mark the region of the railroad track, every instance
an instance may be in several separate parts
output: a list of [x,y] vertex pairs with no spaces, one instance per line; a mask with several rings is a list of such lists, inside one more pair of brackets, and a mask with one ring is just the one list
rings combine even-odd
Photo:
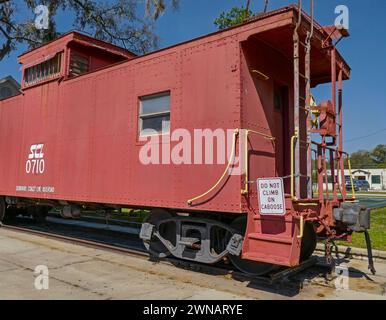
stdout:
[[2,224],[2,228],[19,232],[27,233],[39,236],[41,236],[53,239],[63,240],[67,242],[73,243],[80,244],[90,247],[104,249],[122,253],[132,254],[144,256],[150,255],[144,250],[124,247],[112,245],[106,243],[83,239],[76,237],[72,237],[34,229],[12,225]]
[[[143,246],[142,241],[134,238],[138,236],[132,233],[129,243],[114,241],[117,240],[122,240],[122,233],[126,236],[131,233],[117,232],[113,230],[98,228],[91,228],[89,222],[94,219],[87,218],[85,221],[78,219],[76,224],[71,223],[69,224],[67,219],[62,219],[48,220],[48,223],[31,223],[32,219],[21,218],[17,218],[12,224],[1,224],[2,228],[18,232],[54,239],[98,249],[106,250],[117,253],[130,255],[143,258],[149,258],[160,263],[169,264],[189,270],[209,274],[216,276],[224,276],[242,281],[257,281],[263,284],[272,284],[288,278],[305,270],[317,265],[318,261],[317,257],[313,257],[295,268],[282,268],[272,272],[265,276],[251,276],[234,269],[231,264],[208,265],[176,258],[170,257],[160,259],[150,256]],[[101,230],[111,235],[104,238],[101,234]],[[76,236],[68,235],[75,232]],[[108,240],[114,240],[113,244]],[[102,227],[105,224],[100,223]]]
[[[24,219],[22,218],[12,224],[2,224],[2,228],[10,230],[44,237],[82,245],[93,248],[106,250],[119,253],[149,258],[153,261],[181,266],[197,271],[199,270],[206,273],[222,275],[233,273],[242,276],[242,273],[226,267],[227,266],[214,266],[191,262],[169,257],[160,259],[150,256],[143,246],[142,241],[138,238],[134,239],[135,235],[131,235],[132,239],[130,239],[130,244],[125,243],[122,238],[122,233],[126,236],[130,235],[129,233],[124,233],[106,229],[102,229],[103,232],[111,234],[107,237],[101,236],[101,229],[96,229],[89,227],[87,223],[83,226],[79,224],[67,224],[67,220],[63,218],[63,226],[56,219],[55,224],[30,223],[31,219]],[[67,231],[67,234],[75,233],[73,228],[77,228],[76,232],[77,236],[59,234]],[[116,241],[112,244],[107,242],[113,238],[122,242]],[[90,238],[99,238],[96,240],[90,240]],[[83,220],[77,220],[79,223]],[[89,222],[88,218],[85,222]],[[81,228],[81,234],[79,231]]]

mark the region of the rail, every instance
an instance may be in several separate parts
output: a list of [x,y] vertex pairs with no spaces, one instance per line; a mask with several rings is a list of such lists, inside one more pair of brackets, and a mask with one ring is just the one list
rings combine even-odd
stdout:
[[200,199],[206,196],[216,189],[221,182],[226,176],[229,171],[230,166],[234,160],[236,147],[237,138],[241,132],[245,131],[244,159],[245,173],[245,177],[244,188],[240,190],[242,195],[247,195],[249,192],[249,176],[248,155],[249,151],[248,146],[248,140],[250,133],[252,133],[263,137],[273,142],[273,144],[276,138],[267,134],[250,129],[235,129],[233,136],[232,146],[231,151],[227,165],[221,177],[217,180],[215,184],[205,192],[186,201],[189,206],[192,206],[195,201]]
[[275,139],[275,137],[253,130],[247,128],[245,136],[245,141],[244,152],[245,152],[244,156],[245,174],[245,178],[244,187],[241,191],[242,196],[243,195],[247,195],[249,192],[249,175],[248,156],[248,151],[249,153],[248,145],[248,141],[249,133],[252,133],[263,137],[270,140],[274,143]]
[[298,138],[299,134],[297,129],[295,129],[295,133],[294,134],[291,138],[291,171],[290,180],[291,188],[290,190],[291,198],[293,201],[297,201],[298,199],[295,195],[295,188],[294,183],[295,183],[294,179],[295,177],[294,170],[295,172],[294,164],[295,160],[294,159],[295,154],[294,150],[295,146],[295,142]]
[[[328,199],[329,197],[329,191],[328,187],[329,181],[329,176],[327,173],[327,166],[326,151],[330,151],[330,161],[329,165],[330,169],[331,181],[333,185],[333,194],[334,200],[337,200],[337,188],[339,189],[341,196],[344,201],[347,199],[345,179],[341,178],[339,182],[339,177],[344,177],[344,167],[339,166],[335,170],[334,163],[337,158],[338,153],[346,156],[349,173],[352,195],[351,199],[355,201],[356,197],[350,157],[347,152],[340,152],[337,148],[333,148],[319,142],[311,141],[311,143],[317,146],[317,151],[313,150],[317,156],[317,171],[319,202],[323,202],[325,197],[325,192]],[[290,193],[292,201],[299,201],[299,199],[295,193],[295,167],[294,169],[295,156],[294,152],[295,144],[299,137],[298,130],[295,129],[295,132],[291,139],[290,147],[291,151],[290,167],[291,165],[290,182]],[[299,205],[318,205],[311,203],[299,203]],[[338,174],[343,171],[343,174]]]
[[[338,175],[335,175],[335,168],[333,164],[339,152],[347,156],[347,161],[349,169],[350,182],[352,193],[352,200],[356,199],[352,173],[351,162],[348,153],[339,151],[338,149],[330,147],[322,143],[311,141],[311,143],[317,146],[318,150],[316,151],[317,157],[318,185],[319,203],[324,201],[324,192],[329,199],[327,167],[326,151],[330,151],[330,175],[332,176],[333,192],[334,200],[337,200],[337,186],[340,191],[341,196],[345,201],[347,197],[345,181],[339,181],[339,171],[343,171],[343,177],[344,175],[344,168],[338,167]],[[194,202],[206,196],[216,189],[226,176],[234,159],[236,152],[237,137],[239,136],[242,129],[235,129],[233,135],[232,147],[227,165],[221,177],[216,181],[214,185],[205,192],[186,201],[188,205],[192,206]],[[244,161],[245,175],[244,188],[240,190],[242,195],[246,195],[249,194],[249,171],[248,158],[249,150],[248,146],[249,136],[252,133],[268,139],[274,143],[276,137],[273,137],[264,133],[249,129],[245,129]],[[295,144],[299,137],[299,133],[297,129],[295,129],[295,133],[291,138],[291,158],[290,191],[291,199],[298,202],[297,204],[306,206],[319,205],[315,203],[300,203],[298,197],[295,193],[295,170],[294,166],[295,160]],[[339,185],[343,183],[343,187]]]
[[329,186],[328,188],[329,180],[329,176],[326,169],[327,168],[326,151],[329,151],[330,161],[329,165],[330,169],[331,182],[333,185],[332,191],[333,193],[333,199],[337,201],[337,186],[342,198],[345,202],[347,200],[347,196],[346,183],[344,171],[344,167],[338,163],[336,170],[334,165],[335,159],[337,159],[342,155],[346,156],[349,172],[350,182],[352,193],[351,199],[355,200],[356,198],[354,185],[353,180],[350,157],[348,153],[343,151],[339,151],[338,148],[333,148],[326,145],[325,144],[312,141],[312,144],[316,145],[318,149],[316,150],[317,158],[317,170],[321,172],[318,176],[318,186],[319,200],[324,200],[325,192],[328,199],[329,195]]
[[235,154],[235,149],[236,145],[237,137],[239,134],[239,129],[235,129],[233,135],[232,147],[229,159],[226,167],[223,173],[219,179],[217,181],[210,189],[203,193],[195,197],[188,200],[187,199],[187,203],[189,206],[193,205],[193,202],[197,200],[202,198],[212,192],[221,182],[227,174],[231,164],[233,161]]
[[350,156],[349,157],[348,153],[345,153],[347,157],[347,161],[349,170],[350,181],[352,194],[352,197],[355,201],[356,197],[355,190],[353,181],[352,170]]
[[302,215],[299,216],[300,221],[299,222],[299,226],[300,230],[299,231],[299,235],[297,235],[298,240],[299,239],[302,239],[304,235],[304,216]]
[[[302,262],[296,267],[275,270],[266,275],[262,276],[251,275],[226,266],[209,265],[186,260],[176,259],[178,258],[170,257],[158,259],[157,263],[174,266],[178,265],[190,270],[197,272],[208,273],[222,277],[225,275],[232,275],[237,278],[241,277],[246,280],[253,281],[258,281],[263,284],[267,284],[271,285],[284,278],[298,273],[316,265],[318,261],[316,257],[314,256],[307,260]],[[52,228],[47,231],[41,231],[25,227],[5,224],[0,227],[16,232],[27,234],[70,243],[78,244],[87,247],[114,252],[120,254],[124,254],[148,259],[149,253],[139,247],[131,248],[118,246],[114,244],[110,244],[93,240],[88,240],[81,238],[78,236],[66,236],[53,232]]]

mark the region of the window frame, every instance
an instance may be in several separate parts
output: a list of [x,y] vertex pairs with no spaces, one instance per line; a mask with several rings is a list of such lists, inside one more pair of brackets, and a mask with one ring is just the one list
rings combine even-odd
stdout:
[[[138,96],[138,128],[137,133],[139,137],[146,137],[154,135],[166,135],[170,134],[171,112],[171,90],[168,90],[151,94]],[[143,120],[148,119],[160,117],[164,117],[169,115],[169,129],[167,132],[159,131],[155,134],[144,134],[143,131],[147,129],[143,129]],[[142,104],[143,100],[148,100],[154,98],[163,97],[168,95],[169,99],[168,111],[163,111],[147,113],[142,114]],[[155,129],[151,129],[155,131]]]
[[[82,53],[74,50],[71,50],[70,54],[68,70],[68,76],[72,78],[80,76],[86,74],[90,72],[91,62],[91,56]],[[73,62],[75,62],[79,64],[80,65],[86,65],[87,69],[87,70],[78,69],[82,72],[78,74],[72,72],[75,71],[71,68],[74,67]]]
[[[50,81],[54,80],[58,78],[62,75],[62,70],[63,52],[61,51],[52,56],[48,59],[35,64],[28,67],[23,70],[23,88],[27,88]],[[55,69],[57,69],[55,73]]]
[[[382,183],[382,179],[381,175],[372,175],[371,178],[371,184],[380,184]],[[374,182],[375,178],[380,182]]]

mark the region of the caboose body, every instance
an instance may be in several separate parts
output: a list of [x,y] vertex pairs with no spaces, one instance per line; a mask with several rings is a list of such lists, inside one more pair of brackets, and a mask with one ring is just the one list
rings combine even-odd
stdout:
[[[128,51],[76,32],[66,34],[56,40],[19,56],[23,74],[21,95],[0,101],[0,190],[5,214],[15,208],[35,208],[30,211],[37,214],[50,207],[61,208],[63,215],[76,218],[85,207],[109,209],[125,207],[150,209],[151,214],[141,229],[141,237],[151,252],[163,256],[171,253],[178,257],[212,264],[229,256],[241,270],[258,273],[266,272],[274,265],[295,266],[312,253],[316,243],[316,233],[327,238],[347,238],[355,228],[366,228],[357,222],[368,213],[347,198],[341,176],[334,178],[334,186],[327,197],[325,187],[326,168],[337,165],[339,174],[344,168],[340,125],[336,131],[336,121],[341,118],[341,106],[335,98],[318,106],[310,103],[309,87],[328,82],[339,83],[349,78],[350,69],[333,45],[334,36],[343,32],[317,25],[309,16],[294,7],[288,7],[256,17],[242,25],[138,57]],[[318,161],[314,170],[318,178],[317,197],[310,196],[311,133],[321,135],[321,142],[315,142]],[[264,183],[279,184],[267,191],[280,196],[278,207],[271,207],[258,193]],[[308,45],[310,51],[293,48],[305,43],[312,27],[313,32]],[[343,222],[342,215],[349,215],[349,209],[353,222]],[[210,152],[214,152],[213,161],[204,161]],[[209,136],[199,136],[196,132],[206,132]],[[311,127],[311,116],[318,122]],[[151,153],[152,161],[143,161]],[[190,146],[186,148],[186,139],[191,139]],[[225,137],[226,145],[220,145]],[[325,156],[330,150],[331,158]]]

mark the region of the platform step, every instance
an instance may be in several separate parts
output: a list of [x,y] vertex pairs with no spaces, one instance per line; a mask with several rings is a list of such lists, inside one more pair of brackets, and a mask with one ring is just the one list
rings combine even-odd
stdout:
[[281,243],[292,244],[292,238],[289,238],[279,237],[275,235],[271,235],[258,233],[250,233],[248,236],[249,238],[254,239],[267,241],[272,242]]

